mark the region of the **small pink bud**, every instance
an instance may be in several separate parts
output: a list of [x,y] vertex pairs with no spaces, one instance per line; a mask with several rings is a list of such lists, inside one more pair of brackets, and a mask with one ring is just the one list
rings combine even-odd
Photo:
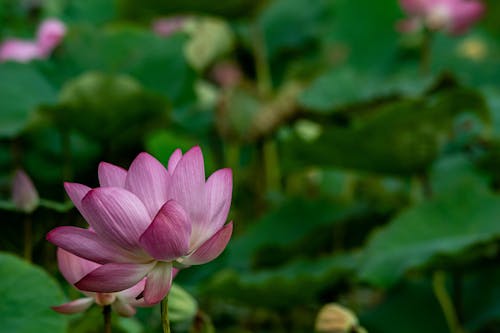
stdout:
[[152,28],[155,33],[160,36],[167,37],[178,31],[182,29],[186,21],[186,17],[180,16],[176,16],[167,18],[162,18],[155,20],[152,24]]
[[13,180],[12,187],[12,200],[16,207],[20,210],[26,213],[30,213],[34,211],[37,207],[39,203],[39,196],[37,191],[32,181],[28,175],[22,170],[18,169],[15,173]]
[[232,62],[227,61],[223,61],[216,64],[212,71],[212,77],[220,86],[225,87],[232,87],[238,85],[242,80],[243,76],[241,70],[237,64]]

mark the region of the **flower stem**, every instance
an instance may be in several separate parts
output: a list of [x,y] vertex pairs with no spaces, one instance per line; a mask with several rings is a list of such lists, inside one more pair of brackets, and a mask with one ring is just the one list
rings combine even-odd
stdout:
[[280,192],[281,188],[280,181],[280,172],[279,159],[278,155],[277,146],[273,139],[267,139],[263,144],[263,152],[264,168],[266,187],[267,192]]
[[46,199],[40,198],[39,205],[46,208],[53,210],[57,212],[63,213],[68,211],[74,207],[73,203],[71,201],[59,202],[54,201]]
[[433,275],[433,287],[435,295],[441,307],[445,317],[451,333],[465,333],[464,329],[461,327],[454,305],[446,287],[446,277],[445,272],[441,271],[436,271]]
[[168,316],[168,294],[161,302],[161,319],[163,331],[163,333],[170,333],[170,326]]
[[105,305],[103,308],[103,312],[102,310],[104,321],[104,333],[110,333],[112,332],[111,319],[111,305]]
[[272,89],[272,81],[271,74],[268,62],[267,52],[265,43],[260,26],[257,23],[253,28],[253,42],[253,49],[255,60],[255,64],[257,80],[257,88],[259,93],[263,96],[267,96],[271,93]]
[[111,305],[104,305],[102,309],[102,315],[104,319],[104,333],[111,333]]
[[32,260],[32,225],[31,216],[27,213],[24,219],[24,258],[29,262],[33,261]]

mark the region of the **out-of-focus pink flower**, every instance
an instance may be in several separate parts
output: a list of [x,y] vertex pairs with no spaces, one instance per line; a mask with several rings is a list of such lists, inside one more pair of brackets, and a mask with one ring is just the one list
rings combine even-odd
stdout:
[[47,239],[56,245],[74,254],[102,265],[89,273],[75,284],[80,290],[108,293],[128,289],[146,276],[146,282],[143,295],[146,303],[151,304],[160,302],[171,288],[173,265],[184,267],[206,263],[218,257],[229,241],[233,226],[232,222],[226,224],[232,196],[232,173],[230,169],[222,169],[214,172],[206,181],[203,156],[200,147],[194,147],[184,154],[178,148],[170,157],[167,168],[149,154],[143,152],[137,156],[128,170],[103,162],[98,167],[100,187],[92,189],[84,185],[73,183],[65,183],[66,191],[77,208],[90,225],[92,230],[68,226],[56,228],[47,235]]
[[57,47],[63,39],[66,32],[66,27],[61,21],[53,19],[47,19],[40,24],[37,33],[37,39],[33,41],[17,39],[14,38],[5,40],[0,46],[0,61],[4,61],[11,60],[19,62],[28,62],[34,59],[42,59],[48,57],[55,47]]
[[403,32],[411,32],[426,27],[431,30],[442,30],[453,35],[457,35],[465,33],[476,21],[480,19],[484,12],[485,8],[483,4],[477,0],[400,0],[400,5],[409,17],[409,18],[398,23],[398,29]]
[[153,21],[152,26],[153,31],[160,36],[167,37],[178,31],[182,29],[187,19],[186,17],[182,16],[173,16],[175,17],[163,18],[157,19]]
[[37,207],[39,203],[39,195],[30,177],[22,170],[18,169],[15,173],[13,178],[12,185],[12,200],[16,208],[26,213],[30,213],[34,211]]
[[40,50],[42,57],[47,57],[52,51],[56,47],[60,44],[66,33],[66,27],[64,23],[58,20],[54,19],[47,19],[40,24],[37,34],[37,40],[36,42]]
[[[134,307],[141,306],[146,306],[143,299],[137,300],[136,297],[143,291],[145,284],[145,279],[143,279],[130,288],[117,293],[98,293],[81,291],[86,297],[74,300],[70,302],[57,306],[51,307],[55,311],[66,314],[70,314],[84,311],[90,307],[94,302],[100,306],[111,305],[116,312],[122,316],[129,317],[134,315],[136,311]],[[87,274],[101,266],[98,264],[79,257],[59,248],[57,252],[57,256],[59,268],[62,274],[70,284],[74,284]]]
[[211,73],[213,78],[220,86],[225,87],[230,87],[237,86],[241,81],[243,76],[241,70],[237,64],[233,62],[228,61],[224,61],[216,64],[214,66]]

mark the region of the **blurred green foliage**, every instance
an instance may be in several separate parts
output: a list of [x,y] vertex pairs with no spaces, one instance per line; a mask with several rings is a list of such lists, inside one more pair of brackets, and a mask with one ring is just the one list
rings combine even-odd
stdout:
[[[231,166],[234,176],[234,193],[230,219],[235,220],[235,234],[223,256],[210,264],[181,271],[175,280],[198,300],[197,312],[174,318],[174,332],[313,332],[315,318],[322,304],[340,302],[358,314],[362,325],[371,333],[449,332],[443,309],[434,291],[439,287],[447,291],[460,324],[470,333],[500,333],[500,265],[500,47],[499,2],[491,0],[482,23],[460,38],[436,34],[431,42],[431,65],[428,73],[419,71],[421,36],[398,34],[394,24],[403,16],[396,0],[276,0],[174,1],[142,0],[68,1],[0,0],[0,38],[31,37],[43,17],[58,17],[68,25],[68,34],[50,58],[27,63],[3,62],[0,69],[0,207],[9,208],[11,178],[15,168],[23,167],[33,179],[42,198],[62,203],[67,201],[62,185],[65,180],[97,185],[96,167],[101,160],[127,167],[138,152],[145,149],[166,165],[170,152],[179,147],[185,151],[198,143],[204,151],[207,172]],[[14,256],[23,254],[23,213],[1,210],[0,263],[0,332],[97,332],[101,329],[99,308],[94,307],[84,315],[62,316],[47,308],[63,302],[61,288],[72,299],[79,294],[57,272],[54,247],[43,236],[58,225],[85,225],[76,211],[51,210],[46,204],[32,215],[33,264],[27,264]],[[159,308],[140,309],[134,319],[113,318],[114,331],[132,333],[159,331]],[[183,16],[183,26],[168,36],[158,36],[151,28],[155,18]],[[196,304],[182,292],[177,304]],[[444,273],[444,285],[436,286],[435,272]]]

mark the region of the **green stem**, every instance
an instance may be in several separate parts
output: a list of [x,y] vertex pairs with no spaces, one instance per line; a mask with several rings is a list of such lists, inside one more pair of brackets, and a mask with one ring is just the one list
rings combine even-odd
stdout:
[[0,209],[4,210],[13,211],[18,211],[18,209],[15,204],[11,201],[4,200],[0,200]]
[[62,213],[66,212],[72,209],[73,208],[73,204],[71,201],[59,202],[54,201],[46,199],[40,199],[39,204],[42,208],[43,207]]
[[27,214],[24,219],[24,258],[29,262],[33,261],[32,260],[32,225],[31,216]]
[[446,284],[446,277],[445,272],[441,271],[436,271],[433,275],[433,289],[436,297],[441,307],[451,333],[465,333],[464,329],[461,326],[454,306],[451,298],[447,291]]
[[277,149],[275,141],[271,138],[266,140],[263,144],[263,151],[264,167],[266,187],[267,192],[279,192],[281,189],[279,160],[278,155]]
[[104,305],[102,313],[103,313],[104,325],[104,333],[110,333],[112,332],[111,317],[111,305]]
[[261,31],[260,27],[256,24],[253,29],[253,43],[255,62],[257,81],[257,86],[258,90],[261,95],[266,96],[270,94],[272,90],[272,82],[265,43]]
[[170,333],[170,326],[168,316],[168,294],[161,302],[161,319],[163,331],[163,333]]

